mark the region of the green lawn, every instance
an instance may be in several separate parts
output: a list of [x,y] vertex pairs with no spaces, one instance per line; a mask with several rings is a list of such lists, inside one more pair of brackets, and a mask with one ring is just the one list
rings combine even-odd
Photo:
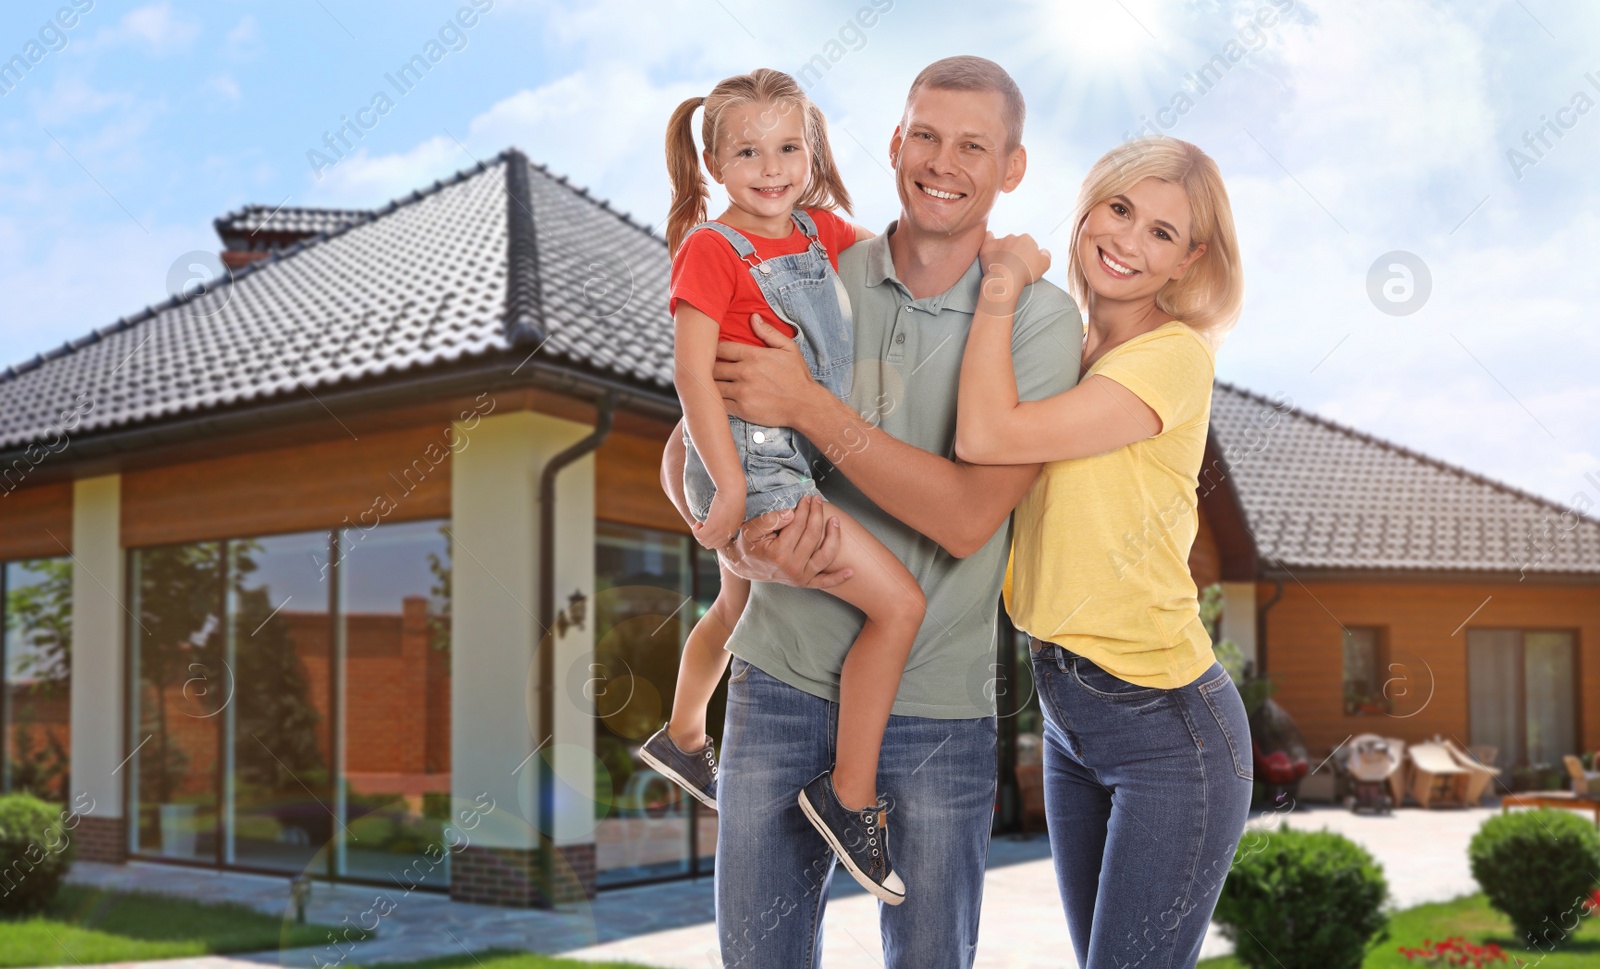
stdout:
[[325,945],[332,926],[296,925],[240,905],[204,903],[148,893],[108,892],[65,883],[47,912],[23,919],[0,919],[0,968],[70,965],[167,958],[307,946]]
[[[1600,928],[1594,927],[1592,917],[1582,922],[1567,945],[1548,955],[1539,950],[1527,950],[1515,937],[1508,919],[1488,906],[1481,893],[1445,903],[1423,905],[1393,914],[1389,929],[1390,938],[1378,946],[1363,963],[1363,969],[1390,969],[1400,967],[1417,967],[1422,963],[1408,962],[1398,951],[1399,947],[1419,948],[1425,939],[1439,940],[1460,935],[1469,942],[1479,945],[1498,943],[1511,960],[1519,958],[1526,964],[1538,962],[1542,969],[1592,969],[1600,964]],[[1242,965],[1231,957],[1201,961],[1199,969],[1233,969]],[[1508,961],[1502,965],[1515,966],[1515,961]]]

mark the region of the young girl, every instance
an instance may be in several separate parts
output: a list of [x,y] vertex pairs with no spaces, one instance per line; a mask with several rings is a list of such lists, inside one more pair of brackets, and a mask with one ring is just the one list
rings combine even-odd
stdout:
[[[692,533],[709,550],[730,546],[744,521],[793,507],[805,496],[819,494],[809,470],[820,459],[814,446],[789,428],[754,425],[728,415],[712,374],[719,339],[765,346],[752,330],[751,314],[758,314],[795,339],[814,377],[838,395],[845,393],[853,360],[849,303],[836,273],[839,251],[873,234],[834,215],[851,204],[831,155],[824,118],[789,75],[762,69],[720,81],[707,97],[683,101],[670,120],[665,149],[674,195],[667,235],[672,256],[671,307],[675,320],[675,382],[686,424],[685,494],[696,522]],[[883,803],[875,790],[879,750],[903,668],[924,615],[925,601],[915,577],[872,534],[844,512],[829,510],[842,524],[841,552],[833,565],[854,571],[851,578],[827,591],[865,612],[865,623],[841,670],[835,767],[809,782],[798,794],[799,806],[859,884],[890,905],[904,901],[904,882],[893,872]],[[727,640],[747,601],[750,584],[723,567],[719,597],[690,633],[683,653],[670,721],[643,746],[641,759],[714,809],[716,761],[705,723],[707,704],[728,663]],[[707,195],[692,134],[691,115],[703,104],[704,167],[727,191],[730,205],[716,221],[705,222]]]
[[1190,143],[1160,136],[1119,145],[1094,165],[1080,190],[1068,260],[1068,287],[1087,320],[1079,384],[1042,402],[1019,402],[1010,347],[1017,294],[1048,267],[1050,258],[1026,236],[987,241],[980,255],[985,283],[962,361],[956,454],[975,463],[1047,462],[1015,514],[1013,561],[1004,599],[1016,627],[1030,633],[1034,676],[1045,717],[1045,801],[1054,865],[1078,964],[1193,967],[1248,813],[1252,770],[1250,734],[1243,705],[1199,618],[1196,588],[1187,561],[1198,527],[1196,490],[1207,437],[1216,345],[1239,316],[1243,292],[1238,250],[1227,193],[1213,160]]

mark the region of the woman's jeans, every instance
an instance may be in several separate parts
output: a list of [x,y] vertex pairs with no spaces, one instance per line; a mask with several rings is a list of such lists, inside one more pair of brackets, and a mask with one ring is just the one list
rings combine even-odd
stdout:
[[1194,966],[1248,813],[1252,784],[1250,733],[1243,704],[1225,669],[1218,663],[1192,683],[1177,689],[1142,688],[1120,679],[1082,657],[1047,642],[1033,654],[1033,670],[1045,718],[1044,749],[1045,799],[1052,855],[1078,965],[1095,969],[1165,969]]

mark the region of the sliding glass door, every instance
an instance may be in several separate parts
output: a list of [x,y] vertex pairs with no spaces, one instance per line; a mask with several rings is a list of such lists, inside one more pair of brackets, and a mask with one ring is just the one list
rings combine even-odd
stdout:
[[1467,650],[1471,744],[1498,747],[1497,763],[1503,766],[1531,764],[1559,765],[1563,756],[1575,752],[1577,733],[1575,638],[1571,632],[1504,629],[1476,629],[1467,631]]

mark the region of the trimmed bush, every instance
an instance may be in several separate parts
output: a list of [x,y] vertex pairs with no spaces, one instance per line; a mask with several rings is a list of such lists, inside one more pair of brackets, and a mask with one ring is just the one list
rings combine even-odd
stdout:
[[1493,816],[1483,824],[1468,846],[1471,871],[1492,906],[1510,919],[1520,936],[1533,945],[1546,948],[1560,944],[1577,921],[1584,901],[1600,881],[1600,834],[1589,819],[1564,810],[1542,809]]
[[1235,958],[1253,969],[1358,969],[1370,948],[1387,937],[1388,918],[1383,909],[1389,892],[1382,870],[1370,854],[1349,839],[1330,832],[1307,832],[1286,828],[1275,831],[1246,831],[1235,854],[1234,865],[1225,882],[1214,915],[1236,947]]
[[25,914],[41,910],[55,897],[75,851],[70,832],[64,829],[59,810],[54,806],[29,794],[0,795],[0,914]]

